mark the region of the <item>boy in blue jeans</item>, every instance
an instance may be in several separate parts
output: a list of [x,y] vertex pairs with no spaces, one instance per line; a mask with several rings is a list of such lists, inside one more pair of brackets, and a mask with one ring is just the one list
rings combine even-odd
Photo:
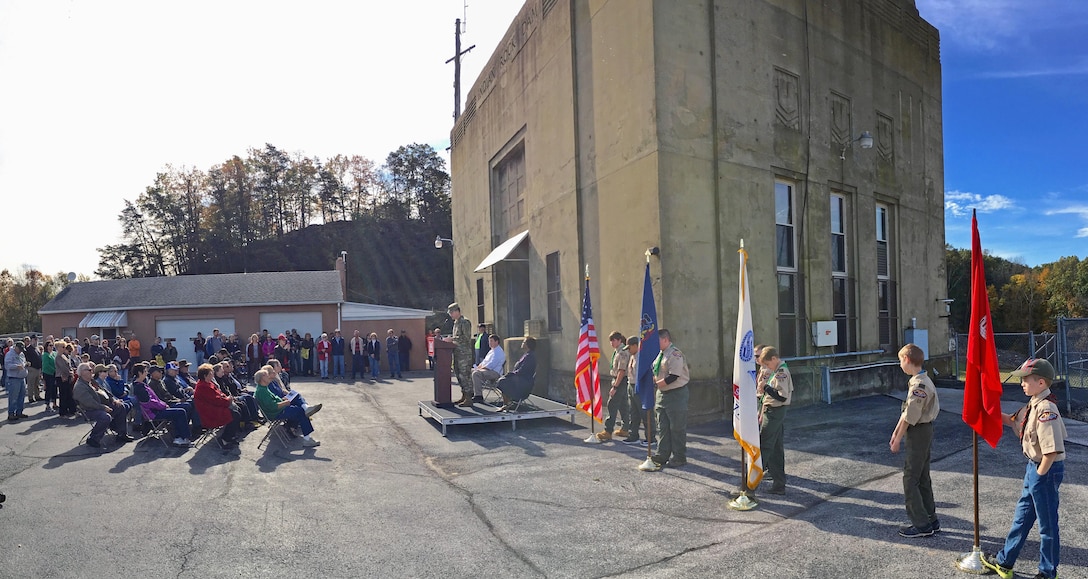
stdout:
[[1013,521],[1002,550],[995,554],[984,554],[981,562],[1004,579],[1014,577],[1013,567],[1036,520],[1039,524],[1040,546],[1040,560],[1036,579],[1052,579],[1057,577],[1060,547],[1058,524],[1059,489],[1064,473],[1064,441],[1066,430],[1050,388],[1055,375],[1054,367],[1045,359],[1028,359],[1012,375],[1021,378],[1022,389],[1030,398],[1029,402],[1014,415],[1002,414],[1004,424],[1013,429],[1021,439],[1023,452],[1028,459],[1021,496],[1017,503]]

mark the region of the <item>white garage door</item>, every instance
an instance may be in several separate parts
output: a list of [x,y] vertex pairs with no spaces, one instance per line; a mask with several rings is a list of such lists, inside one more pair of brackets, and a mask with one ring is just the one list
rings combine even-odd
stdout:
[[[164,341],[168,339],[173,339],[177,348],[183,357],[191,352],[193,348],[183,349],[182,344],[190,342],[192,338],[196,337],[197,332],[202,332],[205,338],[212,335],[213,329],[219,329],[222,334],[228,336],[235,332],[235,321],[231,318],[217,319],[167,320],[156,321],[156,332],[158,337],[162,337]],[[249,341],[247,336],[245,341]],[[153,339],[148,341],[153,343]]]
[[[260,314],[260,326],[261,330],[267,329],[272,336],[276,336],[281,333],[285,333],[293,329],[297,329],[300,336],[304,336],[308,331],[315,339],[321,334],[323,318],[321,312],[273,312]],[[332,328],[325,330],[331,332]]]

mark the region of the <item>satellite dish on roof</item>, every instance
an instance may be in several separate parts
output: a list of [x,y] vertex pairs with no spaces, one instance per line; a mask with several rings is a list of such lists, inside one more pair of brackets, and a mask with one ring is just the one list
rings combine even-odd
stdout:
[[67,278],[68,282],[74,282],[77,278],[77,276],[75,272],[70,272],[67,274]]

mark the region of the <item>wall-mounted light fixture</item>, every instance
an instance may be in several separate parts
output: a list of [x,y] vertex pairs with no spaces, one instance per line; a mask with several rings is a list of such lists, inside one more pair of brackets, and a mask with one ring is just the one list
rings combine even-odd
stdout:
[[843,144],[840,154],[840,159],[845,161],[845,153],[847,149],[855,143],[859,143],[862,149],[872,149],[874,142],[874,140],[870,132],[864,131],[855,139]]
[[453,239],[443,238],[438,234],[435,239],[434,245],[436,249],[442,249],[447,243],[451,248],[454,244]]

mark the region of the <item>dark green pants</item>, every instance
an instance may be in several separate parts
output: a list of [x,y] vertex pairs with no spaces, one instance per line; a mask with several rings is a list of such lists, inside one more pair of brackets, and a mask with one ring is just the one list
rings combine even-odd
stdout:
[[784,468],[784,423],[787,407],[781,407],[768,407],[764,409],[760,432],[760,446],[763,464],[768,475],[774,479],[775,486],[785,485],[786,479]]
[[604,426],[605,431],[611,433],[613,432],[618,417],[626,427],[631,423],[629,413],[629,404],[627,383],[625,379],[616,389],[616,395],[609,398],[607,406],[607,410],[608,414]]
[[674,390],[657,392],[655,412],[657,423],[655,427],[659,436],[657,452],[653,457],[653,461],[658,464],[664,464],[670,460],[677,463],[686,462],[686,430],[688,415],[689,389],[685,386]]
[[906,447],[903,480],[906,510],[911,523],[917,528],[922,529],[932,524],[936,518],[930,471],[931,446],[933,437],[933,424],[931,422],[907,427],[905,438]]
[[639,397],[635,392],[636,386],[633,382],[629,382],[627,387],[629,407],[628,414],[630,421],[624,424],[630,436],[638,437],[639,428],[643,421],[646,415],[646,411],[641,408],[641,401]]

